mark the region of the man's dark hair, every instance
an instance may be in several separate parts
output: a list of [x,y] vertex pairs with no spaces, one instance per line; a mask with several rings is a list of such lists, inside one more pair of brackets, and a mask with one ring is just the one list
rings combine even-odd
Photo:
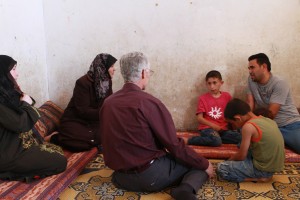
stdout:
[[206,81],[210,78],[217,78],[221,80],[222,80],[222,77],[220,72],[215,70],[211,70],[213,71],[209,71],[207,74],[205,79]]
[[228,102],[228,103],[225,109],[224,113],[224,117],[227,119],[234,120],[234,116],[237,115],[245,115],[249,112],[251,111],[250,106],[245,102],[237,98],[235,98]]
[[253,55],[248,58],[248,62],[249,61],[256,59],[256,60],[259,65],[266,64],[267,66],[268,71],[270,72],[271,70],[271,64],[267,55],[263,53],[260,53]]

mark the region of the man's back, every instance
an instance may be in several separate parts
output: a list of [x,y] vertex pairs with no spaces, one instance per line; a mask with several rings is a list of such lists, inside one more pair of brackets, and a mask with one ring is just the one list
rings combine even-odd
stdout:
[[[100,127],[100,132],[102,136],[103,151],[106,164],[111,168],[115,170],[121,170],[130,169],[136,166],[141,166],[153,159],[164,155],[165,151],[158,145],[158,142],[149,125],[160,116],[156,116],[157,112],[152,112],[152,109],[159,109],[159,101],[150,95],[144,92],[132,83],[127,83],[121,90],[110,96],[105,102],[100,112],[100,117],[102,117],[102,123]],[[109,148],[109,152],[105,150]],[[166,112],[164,109],[162,112]]]
[[100,117],[101,121],[100,128],[101,139],[103,146],[103,152],[106,165],[115,170],[127,170],[137,166],[142,166],[148,162],[164,155],[168,152],[189,166],[199,169],[207,169],[208,162],[205,158],[198,155],[190,148],[185,145],[182,139],[177,138],[175,126],[171,116],[168,110],[159,100],[143,91],[137,85],[130,83],[126,83],[122,89],[106,99],[100,111]]

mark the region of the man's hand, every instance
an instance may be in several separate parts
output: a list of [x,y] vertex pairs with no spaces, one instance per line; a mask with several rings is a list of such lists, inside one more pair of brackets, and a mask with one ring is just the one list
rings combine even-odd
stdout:
[[207,173],[210,179],[211,178],[214,176],[214,171],[213,166],[209,161],[209,165],[208,168],[204,171]]

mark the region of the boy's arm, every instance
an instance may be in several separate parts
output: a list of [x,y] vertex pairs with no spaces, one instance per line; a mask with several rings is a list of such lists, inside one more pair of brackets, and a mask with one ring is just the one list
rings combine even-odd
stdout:
[[217,131],[220,131],[221,129],[221,127],[216,124],[213,123],[207,120],[203,117],[203,113],[199,113],[197,116],[197,119],[199,123],[206,125]]
[[247,156],[251,141],[251,139],[255,132],[257,132],[253,125],[249,124],[245,124],[242,128],[242,139],[240,147],[238,152],[230,157],[228,160],[232,160],[239,161],[245,160],[245,159]]

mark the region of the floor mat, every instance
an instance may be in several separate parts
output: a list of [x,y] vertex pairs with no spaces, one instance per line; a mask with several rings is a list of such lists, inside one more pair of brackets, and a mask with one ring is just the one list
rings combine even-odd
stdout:
[[[219,180],[215,177],[211,179],[198,191],[197,195],[198,199],[217,200],[224,200],[265,199],[263,200],[280,199],[291,200],[300,199],[300,179],[299,175],[300,171],[300,163],[285,163],[285,168],[282,172],[274,174],[272,181],[268,183],[254,183],[250,182],[244,183],[233,183]],[[127,191],[121,189],[117,189],[111,182],[111,176],[113,171],[105,166],[102,155],[98,153],[98,156],[88,164],[80,176],[70,184],[68,188],[60,195],[59,200],[66,200],[72,199],[81,200],[128,200],[171,200],[170,189],[165,190],[157,193],[139,193]],[[222,160],[210,160],[216,168],[217,163]]]

